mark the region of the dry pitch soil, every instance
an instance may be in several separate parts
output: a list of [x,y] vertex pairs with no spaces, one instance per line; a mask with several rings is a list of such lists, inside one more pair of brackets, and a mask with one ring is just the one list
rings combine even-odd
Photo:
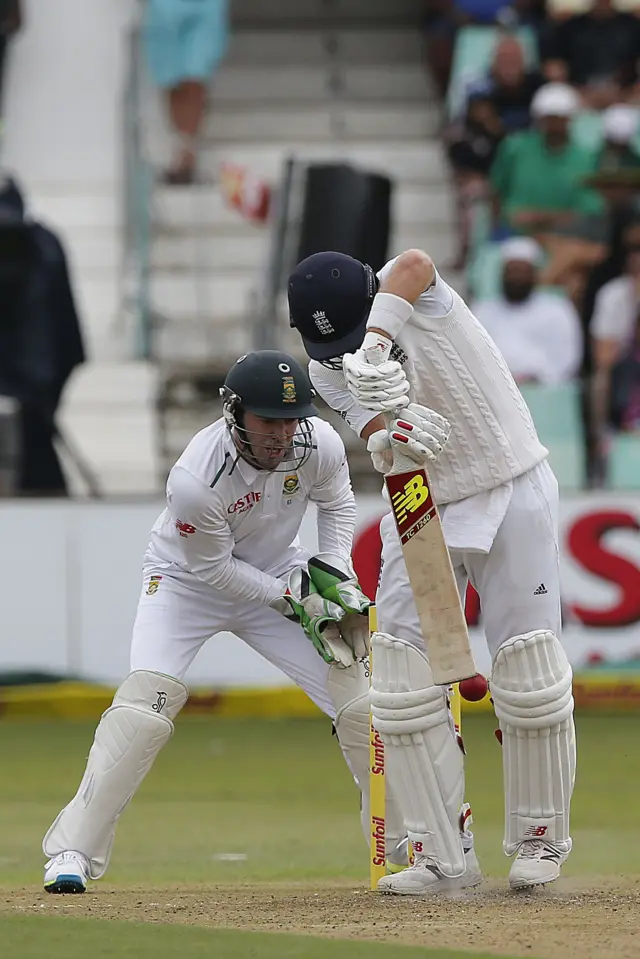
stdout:
[[111,887],[98,882],[83,896],[51,896],[36,888],[0,891],[0,914],[32,913],[89,917],[311,934],[330,937],[402,942],[406,944],[464,949],[511,956],[525,956],[549,959],[638,959],[640,955],[640,876],[631,878],[605,879],[600,882],[565,879],[553,886],[526,893],[509,893],[500,882],[486,880],[482,887],[454,898],[423,899],[381,896],[353,883],[274,885],[265,884],[176,887]]

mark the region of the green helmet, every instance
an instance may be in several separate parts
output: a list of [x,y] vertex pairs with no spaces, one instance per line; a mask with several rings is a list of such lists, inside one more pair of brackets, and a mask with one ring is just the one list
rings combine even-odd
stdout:
[[311,430],[308,418],[319,415],[311,400],[315,395],[306,373],[296,359],[283,352],[272,350],[262,350],[241,356],[229,371],[220,392],[223,402],[223,414],[239,452],[251,464],[256,465],[251,452],[250,440],[244,425],[244,413],[250,412],[264,419],[275,420],[300,420],[299,426],[292,443],[292,454],[287,463],[295,462],[297,467],[307,460],[312,451]]

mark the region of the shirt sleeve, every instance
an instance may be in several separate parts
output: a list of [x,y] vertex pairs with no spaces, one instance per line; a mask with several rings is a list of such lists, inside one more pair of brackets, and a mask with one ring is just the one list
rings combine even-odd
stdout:
[[355,526],[356,506],[343,442],[335,430],[325,423],[322,438],[319,442],[319,467],[317,479],[309,494],[309,499],[317,505],[317,523],[319,551],[335,553],[350,562]]
[[309,374],[312,385],[331,408],[340,414],[347,423],[359,437],[368,423],[378,415],[376,412],[364,409],[360,407],[348,389],[342,370],[336,370],[325,367],[316,361],[312,361],[309,366]]
[[170,473],[167,485],[167,499],[169,511],[176,524],[175,534],[181,550],[185,567],[200,580],[216,588],[224,591],[226,596],[247,602],[257,602],[266,605],[283,594],[285,586],[281,581],[233,556],[235,542],[223,506],[208,487],[187,470],[179,466],[174,466]]

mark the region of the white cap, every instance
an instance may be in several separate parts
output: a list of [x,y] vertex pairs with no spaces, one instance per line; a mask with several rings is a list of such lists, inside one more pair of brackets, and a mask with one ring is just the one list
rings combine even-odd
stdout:
[[512,260],[528,262],[532,265],[537,266],[542,262],[543,256],[542,248],[533,239],[526,237],[514,237],[501,243],[501,257],[503,262],[514,261]]
[[634,137],[638,129],[639,112],[637,108],[619,103],[608,108],[603,112],[602,127],[604,137],[608,140],[618,144],[628,144]]
[[534,118],[541,118],[550,116],[571,117],[578,111],[580,104],[579,96],[573,88],[567,84],[561,83],[548,83],[539,89],[534,96],[531,105],[531,113]]

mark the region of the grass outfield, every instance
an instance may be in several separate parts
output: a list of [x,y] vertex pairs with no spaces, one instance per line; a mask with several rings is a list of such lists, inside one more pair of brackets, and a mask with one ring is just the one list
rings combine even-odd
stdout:
[[[4,954],[27,959],[41,959],[61,956],[68,959],[145,959],[178,956],[182,959],[210,959],[215,956],[233,959],[364,959],[468,959],[469,954],[458,951],[436,950],[393,944],[329,940],[305,936],[245,932],[232,930],[208,930],[191,927],[161,926],[136,923],[79,919],[68,920],[44,917],[0,919],[0,937]],[[489,954],[476,954],[474,959],[493,959]]]
[[535,902],[507,893],[505,881],[510,862],[501,854],[502,822],[501,751],[493,735],[494,717],[478,713],[465,719],[468,796],[473,805],[478,853],[487,879],[477,895],[451,901],[381,897],[367,892],[367,853],[360,830],[357,795],[326,720],[183,719],[121,821],[109,874],[81,897],[48,896],[42,890],[41,836],[78,786],[93,733],[92,723],[0,721],[0,952],[23,959],[71,959],[92,957],[221,956],[227,959],[310,957],[455,959],[461,948],[479,950],[474,956],[525,956],[543,959],[636,959],[640,953],[640,825],[633,815],[640,777],[635,748],[640,730],[640,716],[578,716],[578,774],[572,829],[575,846],[559,884]]
[[[359,879],[366,881],[367,856],[359,824],[357,795],[327,722],[315,719],[278,721],[183,719],[121,820],[108,879],[113,884],[128,883]],[[71,798],[79,782],[93,734],[92,724],[66,722],[46,723],[4,721],[0,725],[0,886],[40,883],[43,859],[40,849],[42,836],[61,807]],[[640,739],[640,716],[578,716],[578,776],[571,823],[575,849],[562,874],[577,875],[639,874],[640,824],[631,813],[640,791],[640,767],[635,746]],[[467,719],[464,732],[467,749],[467,796],[473,807],[477,845],[485,874],[505,877],[509,866],[501,851],[503,804],[501,785],[501,751],[493,735],[495,721],[490,715],[476,714]]]

